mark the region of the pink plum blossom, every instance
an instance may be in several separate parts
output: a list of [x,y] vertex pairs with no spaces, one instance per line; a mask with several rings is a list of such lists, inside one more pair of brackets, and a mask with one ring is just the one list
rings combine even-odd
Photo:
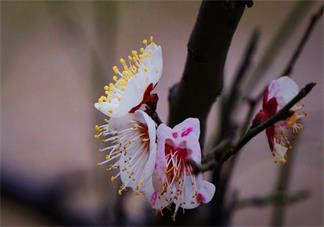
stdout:
[[[292,147],[290,140],[289,141],[291,131],[293,135],[292,138],[300,131],[303,129],[303,125],[300,119],[306,115],[301,109],[303,105],[298,103],[290,110],[294,112],[289,118],[283,121],[280,121],[266,129],[266,133],[269,145],[273,156],[276,163],[285,163],[287,160],[287,153]],[[277,113],[291,100],[297,95],[299,91],[299,87],[293,80],[288,77],[284,76],[276,80],[273,80],[264,92],[262,109],[258,113],[255,117],[253,124],[255,126],[265,121],[273,116]]]
[[159,125],[157,132],[158,153],[154,172],[152,178],[152,187],[148,189],[145,193],[154,209],[161,210],[173,203],[175,204],[175,210],[173,216],[174,219],[178,209],[178,208],[191,209],[198,207],[202,203],[208,203],[212,198],[215,192],[215,186],[207,181],[203,180],[202,175],[194,175],[192,167],[187,161],[192,160],[199,164],[201,163],[201,151],[199,141],[200,129],[199,120],[194,118],[189,118],[176,126],[172,129],[164,124]]

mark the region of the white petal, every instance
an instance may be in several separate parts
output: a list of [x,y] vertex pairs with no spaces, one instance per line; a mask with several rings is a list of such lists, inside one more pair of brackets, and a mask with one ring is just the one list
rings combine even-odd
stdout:
[[297,84],[290,78],[286,76],[282,77],[280,77],[280,78],[271,82],[268,88],[269,93],[268,96],[268,100],[274,97],[277,99],[279,109],[280,109],[285,105],[294,97],[298,94],[299,90],[299,88]]
[[[135,121],[140,122],[144,124],[148,127],[148,134],[150,139],[149,150],[147,151],[144,145],[141,140],[140,134],[136,135],[140,138],[138,139],[133,141],[132,148],[130,148],[126,154],[123,154],[120,160],[120,170],[127,168],[131,172],[135,172],[130,175],[128,171],[121,172],[121,179],[124,184],[125,185],[132,188],[133,190],[142,192],[145,191],[146,184],[152,184],[151,180],[153,172],[155,166],[157,150],[156,149],[156,134],[155,123],[143,110],[138,110],[132,115]],[[132,166],[132,169],[129,167]]]
[[156,170],[157,174],[161,175],[161,179],[163,179],[162,177],[164,174],[164,170],[166,167],[167,162],[165,156],[165,143],[166,139],[171,138],[172,138],[172,132],[170,128],[166,125],[162,123],[162,124],[159,125],[157,129],[157,153]]
[[149,155],[143,171],[144,171],[143,175],[146,182],[152,176],[156,161],[157,155],[156,133],[156,127],[155,123],[151,118],[151,117],[147,115],[144,111],[140,110],[139,110],[135,112],[135,119],[142,122],[146,124],[148,128],[148,132],[150,141],[149,150]]
[[144,76],[140,71],[137,75],[130,79],[129,80],[122,95],[120,99],[120,102],[116,111],[119,115],[127,114],[131,109],[141,103],[145,90],[148,85],[149,84],[146,84],[143,78]]
[[132,127],[131,126],[131,122],[133,117],[131,114],[127,114],[123,117],[119,118],[110,118],[108,122],[108,126],[110,130],[115,130],[119,131],[124,129]]
[[213,197],[216,189],[215,185],[207,181],[203,180],[201,183],[200,188],[200,193],[204,196],[205,200],[204,199],[203,203],[209,203]]
[[198,185],[193,185],[192,177],[190,176],[185,176],[184,178],[184,182],[183,195],[181,195],[181,201],[180,201],[182,205],[179,206],[186,209],[192,209],[197,207],[201,204],[197,202],[195,194],[199,192],[198,191],[194,191],[194,186],[196,189]]
[[148,77],[150,82],[154,84],[154,85],[159,81],[162,74],[163,63],[162,52],[161,47],[156,45],[157,44],[152,43],[145,48],[144,53],[144,54],[150,51],[151,53],[149,57],[146,58],[145,57],[143,62],[144,64],[148,69],[149,77]]
[[[185,209],[192,209],[198,207],[201,203],[199,202],[205,203],[209,203],[213,197],[215,193],[215,186],[211,183],[207,181],[203,180],[202,175],[200,175],[195,177],[196,184],[194,186],[192,183],[192,177],[188,176],[187,176],[183,179],[185,180],[184,195],[182,203],[185,202],[181,207]],[[198,201],[198,196],[203,200],[202,201]]]
[[274,146],[273,152],[274,156],[274,161],[277,163],[282,164],[286,162],[287,160],[286,161],[286,156],[288,149],[288,148],[284,146],[279,143],[275,143]]
[[[118,104],[116,104],[105,102],[101,102],[103,103],[95,103],[95,108],[107,116],[112,117],[121,117],[121,115],[120,114],[116,112],[117,107],[118,109]],[[110,110],[114,111],[111,113],[108,111]]]

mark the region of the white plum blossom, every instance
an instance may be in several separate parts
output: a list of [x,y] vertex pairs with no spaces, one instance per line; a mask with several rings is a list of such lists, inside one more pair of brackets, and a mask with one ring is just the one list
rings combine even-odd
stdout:
[[[303,111],[302,113],[301,109],[303,105],[299,103],[291,108],[292,114],[287,120],[280,121],[266,129],[266,133],[268,141],[275,163],[286,163],[288,156],[288,151],[293,147],[289,138],[293,138],[303,129],[303,125],[300,119],[307,115]],[[293,80],[286,76],[285,76],[275,80],[273,80],[264,92],[262,109],[257,114],[253,122],[254,125],[257,125],[265,121],[273,116],[277,113],[290,101],[297,95],[299,91],[299,87]],[[289,134],[292,133],[292,136]]]
[[154,169],[157,151],[156,138],[156,124],[143,110],[138,110],[133,114],[128,114],[121,118],[111,118],[106,122],[108,123],[101,126],[96,126],[98,133],[97,137],[102,137],[104,142],[108,143],[108,146],[100,150],[107,153],[106,160],[98,164],[109,164],[108,170],[117,169],[117,175],[111,177],[111,181],[113,181],[118,177],[120,177],[122,184],[118,192],[121,196],[123,190],[130,186],[137,194],[139,194],[144,191],[147,184],[146,183],[151,181],[151,177]]
[[159,125],[157,132],[158,153],[154,172],[152,178],[152,184],[145,193],[151,203],[152,207],[162,212],[162,209],[173,203],[175,204],[175,208],[173,218],[174,220],[179,207],[185,209],[192,209],[199,206],[202,203],[208,203],[212,198],[215,192],[215,186],[207,181],[203,180],[202,175],[194,175],[192,165],[187,161],[192,160],[199,164],[201,163],[201,151],[199,141],[200,130],[199,119],[189,118],[176,126],[172,129],[164,124]]
[[162,74],[162,68],[163,64],[161,47],[157,45],[153,42],[153,37],[151,36],[149,40],[143,40],[143,44],[147,46],[144,48],[140,48],[139,52],[134,49],[128,57],[128,64],[124,58],[119,59],[123,69],[119,70],[117,66],[113,66],[113,70],[114,74],[113,79],[115,82],[104,86],[105,95],[100,97],[95,105],[98,110],[110,117],[124,117],[127,113],[131,113],[140,108],[140,106],[150,100],[151,96],[151,92],[157,84]]

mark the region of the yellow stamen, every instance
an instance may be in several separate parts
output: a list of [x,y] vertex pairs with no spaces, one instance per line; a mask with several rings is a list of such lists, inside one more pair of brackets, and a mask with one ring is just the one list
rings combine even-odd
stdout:
[[120,63],[123,64],[121,65],[126,64],[125,60],[122,58],[120,58]]
[[117,74],[118,74],[119,71],[117,66],[113,66],[113,68],[112,68],[114,73]]

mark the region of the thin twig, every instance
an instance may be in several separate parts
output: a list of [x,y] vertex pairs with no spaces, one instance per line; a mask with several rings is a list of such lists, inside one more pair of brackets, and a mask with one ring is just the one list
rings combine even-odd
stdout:
[[233,126],[229,125],[232,121],[231,119],[233,111],[239,98],[240,92],[239,90],[242,80],[247,73],[249,69],[258,43],[259,37],[259,30],[255,30],[252,34],[246,49],[243,56],[240,66],[232,84],[228,95],[224,96],[222,106],[220,133],[219,140],[221,140],[226,137],[231,133],[229,132],[232,127]]
[[[277,182],[275,186],[274,193],[285,194],[287,193],[289,184],[289,180],[292,173],[292,169],[296,154],[296,150],[294,151],[290,151],[289,159],[285,165],[280,166],[278,174]],[[285,213],[285,204],[283,204],[277,203],[279,204],[274,204],[273,211],[272,209],[271,224],[273,226],[278,226],[278,227],[283,225]]]
[[311,17],[309,24],[302,37],[290,60],[282,75],[282,76],[286,76],[291,74],[295,64],[301,53],[305,45],[317,22],[320,18],[323,12],[324,6],[322,5],[318,11]]
[[272,205],[278,205],[283,206],[290,205],[292,204],[308,198],[310,196],[309,195],[308,191],[304,190],[293,193],[289,193],[291,194],[276,192],[269,195],[258,197],[259,196],[243,199],[241,199],[235,202],[234,207],[235,209],[239,209],[249,207],[262,207]]

